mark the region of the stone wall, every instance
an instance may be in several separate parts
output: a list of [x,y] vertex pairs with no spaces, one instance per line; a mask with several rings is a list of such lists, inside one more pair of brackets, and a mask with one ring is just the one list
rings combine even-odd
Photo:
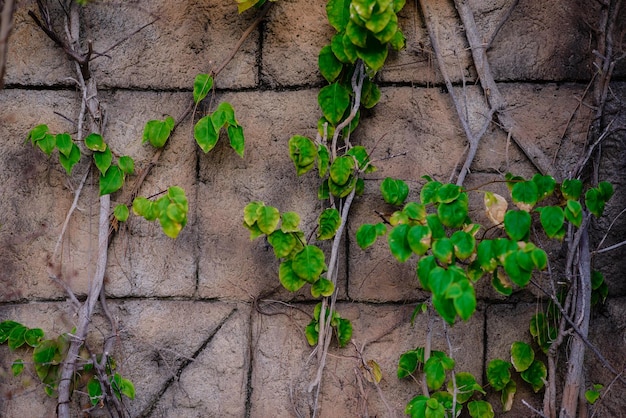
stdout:
[[[278,263],[264,240],[251,241],[242,225],[243,207],[254,199],[301,215],[306,234],[315,228],[317,179],[314,173],[297,178],[288,156],[287,141],[294,133],[314,137],[318,118],[317,93],[324,82],[317,70],[317,53],[334,33],[326,21],[324,1],[279,0],[216,80],[215,98],[195,113],[196,121],[213,104],[225,99],[233,104],[246,135],[245,159],[238,158],[223,137],[213,151],[204,155],[192,139],[193,122],[189,117],[178,128],[140,191],[147,197],[176,184],[184,188],[190,201],[189,223],[175,241],[164,236],[157,224],[134,217],[113,237],[105,284],[111,311],[119,322],[115,356],[122,374],[134,382],[138,396],[127,405],[132,417],[259,417],[309,416],[310,395],[306,390],[314,369],[307,365],[311,352],[303,333],[315,302],[305,290],[293,295],[281,288],[277,279]],[[412,1],[400,13],[408,48],[393,55],[378,76],[383,94],[380,104],[364,115],[354,139],[374,151],[378,171],[366,178],[365,194],[356,200],[341,251],[340,312],[354,324],[353,346],[331,349],[321,397],[321,417],[389,416],[382,398],[401,417],[405,403],[419,392],[417,382],[395,378],[399,353],[425,344],[426,320],[420,316],[413,327],[409,321],[415,304],[425,299],[414,273],[415,262],[397,263],[382,244],[362,252],[353,238],[359,224],[379,221],[375,211],[389,211],[377,192],[382,178],[403,178],[416,190],[424,174],[446,181],[464,156],[466,140],[432,53],[422,16]],[[6,88],[0,91],[0,320],[11,319],[45,330],[50,337],[71,330],[76,320],[63,290],[48,279],[48,261],[86,164],[79,164],[69,180],[60,166],[23,141],[31,127],[46,122],[53,132],[75,132],[80,102],[73,80],[73,67],[26,13],[37,8],[35,2],[23,1],[18,9],[9,48]],[[84,30],[97,52],[107,52],[91,63],[108,117],[104,137],[116,153],[133,156],[139,172],[151,160],[154,150],[140,141],[147,120],[181,115],[190,102],[194,75],[214,69],[227,57],[256,14],[252,11],[237,16],[234,0],[141,1],[96,1],[84,9]],[[592,74],[591,33],[588,25],[598,13],[586,1],[556,2],[521,0],[496,37],[487,55],[513,116],[554,163],[555,175],[564,176],[578,160],[586,139],[591,112],[579,103]],[[496,357],[507,358],[511,341],[528,340],[528,319],[546,304],[541,293],[531,288],[504,300],[484,279],[477,285],[478,311],[471,320],[448,329],[458,371],[470,371],[484,382],[485,363]],[[626,247],[596,257],[606,272],[611,296],[595,318],[591,339],[620,371],[626,356],[626,286],[624,278]],[[97,184],[90,177],[62,244],[62,275],[79,295],[84,294],[93,269],[97,230]],[[451,1],[432,2],[439,22],[444,60],[459,95],[465,97],[473,126],[482,124],[485,97],[476,80],[464,31]],[[469,189],[500,178],[507,171],[530,177],[537,170],[499,127],[493,123],[483,139],[466,184]],[[56,401],[46,397],[34,376],[11,377],[10,364],[18,355],[0,346],[0,415],[8,417],[53,417]],[[616,218],[603,246],[623,241],[626,222],[617,216],[625,204],[626,159],[623,130],[606,140],[600,176],[616,185],[616,195],[607,207],[608,216],[596,224],[599,239]],[[471,0],[477,24],[486,41],[490,38],[512,1]],[[618,65],[611,89],[611,115],[622,128],[626,120],[626,67]],[[365,360],[375,360],[384,372],[379,391],[369,383],[360,388],[355,375],[360,373],[357,348]],[[599,416],[621,416],[626,406],[619,382],[600,402]],[[541,398],[520,385],[512,416],[530,416],[521,399],[540,409]],[[609,384],[612,377],[588,351],[589,383]],[[90,327],[94,343],[109,331],[99,314]],[[441,322],[435,324],[433,348],[448,351]],[[113,194],[114,203],[124,202],[129,192]],[[554,261],[563,255],[559,247],[549,254]],[[62,10],[53,6],[54,19],[62,20]],[[481,212],[478,196],[471,202],[476,213]]]

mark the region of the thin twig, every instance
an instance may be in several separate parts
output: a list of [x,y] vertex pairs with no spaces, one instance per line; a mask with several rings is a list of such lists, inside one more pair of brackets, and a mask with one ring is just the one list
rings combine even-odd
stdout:
[[493,32],[488,43],[487,42],[486,49],[488,50],[490,49],[496,37],[501,29],[508,20],[519,2],[519,0],[513,0],[513,1],[507,10],[503,15]]

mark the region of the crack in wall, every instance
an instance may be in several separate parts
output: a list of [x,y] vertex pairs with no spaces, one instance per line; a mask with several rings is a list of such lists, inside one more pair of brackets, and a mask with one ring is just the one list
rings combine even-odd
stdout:
[[203,342],[200,346],[190,357],[186,357],[179,366],[176,371],[164,384],[159,392],[155,395],[151,401],[137,417],[144,418],[150,417],[152,413],[153,413],[162,397],[175,381],[179,381],[182,374],[189,365],[200,355],[222,328],[238,310],[238,308],[233,308],[221,321],[215,329]]

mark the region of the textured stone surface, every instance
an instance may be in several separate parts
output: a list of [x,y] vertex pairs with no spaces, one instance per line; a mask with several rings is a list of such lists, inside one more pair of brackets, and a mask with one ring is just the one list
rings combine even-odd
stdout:
[[[369,414],[373,416],[388,416],[392,413],[385,407],[385,401],[394,413],[400,415],[406,403],[419,393],[419,387],[413,379],[398,380],[396,376],[398,359],[403,352],[425,345],[426,328],[428,320],[426,316],[418,316],[413,327],[409,324],[413,305],[400,306],[341,304],[336,308],[343,317],[351,319],[353,326],[353,345],[340,350],[331,349],[327,358],[327,366],[320,398],[320,416],[329,417]],[[271,415],[282,417],[293,416],[295,409],[306,416],[310,414],[313,395],[307,392],[307,388],[317,371],[316,362],[310,358],[312,349],[307,348],[302,329],[310,320],[307,314],[313,307],[296,305],[294,310],[268,304],[260,306],[266,315],[256,315],[253,324],[253,371],[252,376],[251,415],[260,417]],[[470,346],[473,353],[482,353],[482,317],[480,313],[467,323],[458,324],[449,331],[451,345],[454,352],[462,352]],[[383,377],[378,389],[364,378],[362,363],[371,360],[379,364]],[[441,321],[436,321],[433,327],[433,349],[448,352]],[[457,364],[458,370],[469,371],[481,380],[481,370],[476,363],[467,362],[459,356]]]
[[[184,187],[190,206],[188,225],[175,241],[164,236],[158,223],[132,216],[112,238],[106,275],[109,306],[118,323],[114,356],[123,375],[135,383],[137,398],[127,403],[131,417],[264,417],[311,416],[312,395],[307,389],[317,370],[303,331],[316,304],[307,285],[293,295],[281,287],[277,277],[279,263],[264,237],[251,242],[242,222],[244,205],[257,199],[284,211],[298,211],[305,236],[314,236],[320,206],[317,170],[297,177],[286,146],[291,135],[317,136],[319,87],[326,83],[317,71],[317,54],[333,33],[322,1],[279,0],[216,80],[216,90],[182,121],[137,193],[155,197],[172,185]],[[426,344],[427,316],[421,315],[409,324],[415,304],[428,300],[415,275],[415,257],[401,265],[389,252],[385,237],[364,252],[356,245],[355,232],[362,223],[377,223],[395,210],[381,199],[379,185],[385,177],[401,178],[411,186],[409,200],[418,200],[424,174],[447,182],[464,161],[467,141],[435,60],[418,2],[408,2],[399,16],[408,48],[390,53],[388,63],[377,75],[383,97],[375,108],[362,111],[360,126],[351,136],[351,143],[366,146],[378,171],[365,176],[365,194],[355,199],[339,254],[338,311],[354,325],[353,343],[340,350],[332,343],[323,377],[319,417],[401,415],[407,402],[421,392],[417,381],[396,379],[400,353]],[[52,132],[75,132],[81,102],[75,88],[73,67],[26,13],[37,8],[34,1],[20,2],[9,47],[6,87],[0,94],[0,319],[13,319],[54,336],[72,329],[76,321],[62,290],[48,278],[48,267],[67,212],[86,166],[85,158],[68,179],[55,154],[51,160],[23,140],[32,127],[45,122]],[[137,174],[148,165],[156,150],[140,141],[146,121],[170,116],[179,121],[192,101],[191,89],[195,74],[217,69],[259,12],[253,9],[238,16],[234,1],[161,1],[90,2],[83,11],[83,30],[99,54],[91,63],[107,118],[104,136],[117,156],[130,155],[135,159]],[[592,76],[590,22],[597,20],[598,5],[579,0],[568,2],[519,1],[486,52],[511,116],[554,164],[557,174],[569,176],[581,158],[593,112],[587,85]],[[448,330],[457,371],[471,371],[483,385],[486,362],[496,357],[508,359],[512,341],[529,341],[528,319],[545,305],[543,292],[531,286],[507,298],[495,292],[487,275],[475,285],[479,303],[475,317]],[[602,156],[597,178],[612,181],[616,191],[601,220],[592,222],[591,250],[623,242],[626,162],[624,120],[625,64],[617,63],[605,118],[612,131],[600,145]],[[444,62],[473,131],[481,129],[488,111],[454,1],[428,1],[435,13]],[[536,171],[523,152],[494,122],[488,127],[464,185],[470,192],[471,216],[490,228],[484,214],[482,189],[508,195],[500,176],[508,171],[530,178]],[[93,272],[97,227],[97,180],[89,176],[52,268],[82,297]],[[603,269],[609,289],[608,303],[594,314],[590,339],[618,371],[623,367],[624,340],[624,247],[594,254],[594,262]],[[48,417],[56,403],[45,395],[32,372],[13,378],[9,365],[23,350],[12,353],[0,344],[0,416]],[[194,144],[193,125],[222,101],[231,102],[247,137],[244,159],[237,156],[224,134],[207,155]],[[469,0],[480,33],[487,44],[513,0]],[[599,403],[596,416],[619,416],[625,404],[616,382]],[[518,391],[511,416],[529,416],[522,399],[541,409],[542,394],[535,394],[517,377]],[[586,354],[587,383],[609,384],[613,377],[589,350]],[[561,265],[568,242],[551,244],[536,234],[550,257],[553,277],[564,281]],[[109,329],[97,308],[88,340],[97,350]],[[378,387],[366,380],[362,360],[378,362],[384,376]],[[433,349],[449,351],[440,319],[433,324]],[[62,29],[63,16],[57,2],[50,2],[56,27]],[[129,188],[112,196],[112,204],[128,202]],[[490,238],[503,234],[498,227],[479,232]],[[488,396],[500,417],[498,395]],[[536,283],[545,284],[548,274],[535,276]],[[130,188],[138,176],[127,177]]]

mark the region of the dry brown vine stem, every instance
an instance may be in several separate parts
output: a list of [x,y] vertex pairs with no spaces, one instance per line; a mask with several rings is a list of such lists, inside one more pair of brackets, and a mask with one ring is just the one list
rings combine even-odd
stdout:
[[487,116],[483,125],[477,133],[473,133],[466,115],[467,108],[463,106],[457,97],[450,77],[447,71],[439,43],[437,32],[439,25],[430,9],[430,0],[420,0],[420,4],[430,38],[432,48],[445,84],[455,107],[460,122],[469,144],[468,153],[464,164],[457,178],[457,185],[462,185],[477,151],[480,140],[487,130],[490,124],[495,111],[493,108],[486,111]]
[[15,0],[0,0],[0,89],[2,89],[4,85],[4,76],[6,68],[6,60],[8,49],[8,39],[11,32],[15,7]]
[[495,110],[500,124],[507,133],[511,133],[512,138],[529,159],[541,173],[551,175],[559,180],[560,176],[555,172],[551,162],[539,147],[535,143],[534,139],[528,136],[523,128],[517,124],[508,111],[506,102],[500,92],[491,72],[486,53],[487,45],[483,44],[475,22],[473,13],[467,0],[455,0],[455,4],[465,30],[466,37],[469,43],[474,63],[482,88],[486,95],[491,108]]

